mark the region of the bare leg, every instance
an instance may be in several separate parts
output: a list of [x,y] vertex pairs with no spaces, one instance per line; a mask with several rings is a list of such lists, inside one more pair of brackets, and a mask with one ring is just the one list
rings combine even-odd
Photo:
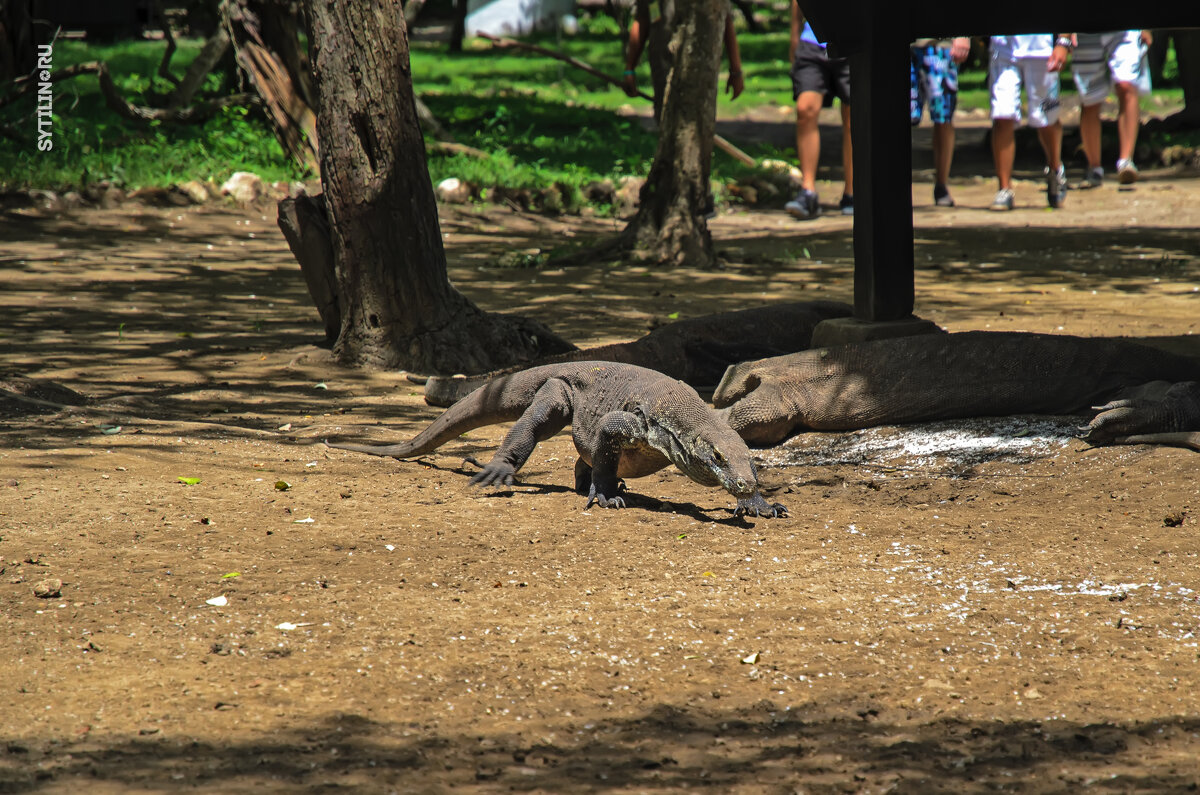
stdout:
[[1133,160],[1140,124],[1139,95],[1135,84],[1126,82],[1117,82],[1115,87],[1119,108],[1118,124],[1119,144],[1119,158],[1123,160]]
[[932,146],[935,169],[935,184],[945,185],[948,179],[954,152],[955,130],[952,122],[945,123],[935,123],[933,129]]
[[1015,157],[1015,131],[1016,119],[993,119],[992,126],[992,146],[994,162],[999,189],[1012,189],[1012,174]]
[[848,103],[842,102],[840,106],[842,121],[842,157],[845,180],[844,194],[852,197],[854,192],[853,183],[853,166],[851,124],[851,110]]
[[1045,154],[1047,164],[1052,172],[1057,171],[1062,163],[1061,159],[1062,125],[1061,121],[1056,121],[1055,123],[1038,129],[1038,137]]
[[801,92],[796,101],[797,118],[796,123],[796,146],[801,173],[801,188],[814,192],[820,152],[820,137],[818,123],[818,115],[823,103],[823,95],[819,92]]
[[1100,116],[1101,104],[1096,104],[1082,107],[1080,118],[1079,127],[1082,144],[1088,164],[1089,173],[1094,169],[1101,166],[1101,123]]

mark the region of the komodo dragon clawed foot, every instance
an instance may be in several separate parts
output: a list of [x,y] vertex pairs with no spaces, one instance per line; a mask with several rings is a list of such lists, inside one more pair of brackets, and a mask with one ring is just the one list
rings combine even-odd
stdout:
[[1153,382],[1123,391],[1122,396],[1094,409],[1100,413],[1085,427],[1080,429],[1082,438],[1092,444],[1138,444],[1143,443],[1176,445],[1200,449],[1200,433],[1193,432],[1200,427],[1200,382],[1189,381],[1172,384],[1165,382]]
[[760,494],[756,494],[751,497],[738,500],[735,516],[749,515],[778,518],[788,516],[787,507],[779,503],[768,503]]
[[492,461],[487,464],[482,464],[472,456],[464,457],[464,463],[470,463],[477,466],[482,470],[471,478],[470,485],[476,486],[499,485],[513,486],[515,482],[515,467],[505,462]]
[[616,493],[615,486],[612,492],[613,496],[609,496],[602,491],[597,490],[595,483],[592,483],[588,491],[587,500],[584,510],[586,510],[594,504],[598,505],[602,508],[622,508],[626,507],[625,499]]

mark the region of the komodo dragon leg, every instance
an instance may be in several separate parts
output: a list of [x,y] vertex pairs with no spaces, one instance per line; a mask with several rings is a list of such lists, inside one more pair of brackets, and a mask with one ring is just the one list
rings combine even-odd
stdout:
[[591,479],[585,510],[595,503],[604,508],[625,508],[625,499],[619,495],[619,481],[618,472],[623,451],[647,437],[647,429],[644,420],[633,412],[613,411],[604,416],[595,439],[595,448],[592,454]]
[[[513,485],[515,478],[515,473],[527,460],[538,443],[551,437],[565,427],[572,419],[571,390],[561,379],[553,378],[539,388],[529,406],[514,424],[490,461],[471,480],[471,485],[487,485],[494,484]],[[473,463],[478,464],[474,459],[468,459]]]
[[1116,398],[1105,405],[1094,408],[1100,413],[1082,430],[1084,440],[1097,444],[1160,444],[1187,447],[1200,451],[1200,382],[1191,381],[1172,384],[1159,381],[1124,390]]

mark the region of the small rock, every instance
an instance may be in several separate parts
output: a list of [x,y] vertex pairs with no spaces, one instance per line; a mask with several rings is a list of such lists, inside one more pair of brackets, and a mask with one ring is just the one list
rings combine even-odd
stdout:
[[61,580],[52,578],[48,578],[38,582],[34,585],[33,592],[36,597],[46,599],[56,598],[60,596],[63,585]]
[[190,180],[176,186],[176,190],[187,196],[190,201],[195,204],[202,204],[208,201],[211,197],[206,185],[198,180]]
[[560,190],[556,187],[551,186],[541,190],[538,197],[540,206],[543,212],[554,215],[560,214],[563,210],[563,196]]
[[61,198],[62,206],[67,209],[73,209],[81,207],[85,202],[81,194],[75,191],[70,191],[63,194]]
[[447,178],[437,184],[435,191],[438,200],[445,203],[465,203],[470,200],[472,191],[470,185],[456,178]]
[[100,196],[99,202],[101,207],[105,209],[112,209],[117,207],[125,200],[126,196],[125,192],[120,188],[113,186],[108,186]]
[[587,201],[598,204],[610,204],[614,203],[616,190],[612,181],[608,179],[591,182],[583,188],[583,193]]
[[620,179],[616,192],[614,204],[620,214],[625,214],[632,211],[638,206],[640,199],[640,192],[645,181],[643,178],[627,176]]
[[28,195],[35,205],[43,209],[51,210],[58,209],[60,205],[60,200],[58,195],[52,191],[35,189],[28,192]]
[[299,181],[292,181],[288,187],[288,197],[295,199],[307,195],[307,189],[304,183]]
[[262,197],[267,190],[261,177],[251,172],[235,172],[221,187],[221,194],[229,196],[240,204],[249,204]]

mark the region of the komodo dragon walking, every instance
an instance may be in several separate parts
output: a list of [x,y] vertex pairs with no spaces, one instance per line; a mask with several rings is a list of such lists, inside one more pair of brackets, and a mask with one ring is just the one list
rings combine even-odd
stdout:
[[596,360],[628,363],[656,370],[700,389],[710,389],[719,382],[727,367],[738,362],[785,354],[809,348],[814,327],[823,320],[850,316],[853,310],[848,304],[831,301],[808,301],[786,303],[700,316],[667,324],[634,341],[569,352],[517,367],[478,376],[462,377],[432,376],[425,382],[425,401],[431,405],[446,407],[465,396],[486,381],[499,375],[539,365],[570,361]]
[[1099,412],[1080,435],[1092,444],[1139,443],[1178,445],[1200,450],[1200,359],[1179,355],[1125,339],[1005,332],[969,332],[944,335],[916,336],[812,350],[730,366],[712,399],[730,424],[751,446],[773,446],[797,430],[848,430],[880,425],[943,419],[1016,414],[1074,414],[1093,408]]
[[330,447],[398,458],[421,456],[474,428],[516,420],[490,462],[470,480],[474,485],[510,484],[537,444],[570,424],[578,458],[575,469],[576,491],[587,496],[586,509],[595,503],[603,507],[624,507],[625,501],[618,493],[618,480],[648,475],[673,464],[700,485],[723,487],[737,498],[736,515],[785,516],[785,506],[767,502],[760,493],[756,472],[747,445],[690,386],[651,370],[631,365],[606,362],[572,362],[538,367],[495,378],[452,406],[409,442],[383,446],[326,442]]

